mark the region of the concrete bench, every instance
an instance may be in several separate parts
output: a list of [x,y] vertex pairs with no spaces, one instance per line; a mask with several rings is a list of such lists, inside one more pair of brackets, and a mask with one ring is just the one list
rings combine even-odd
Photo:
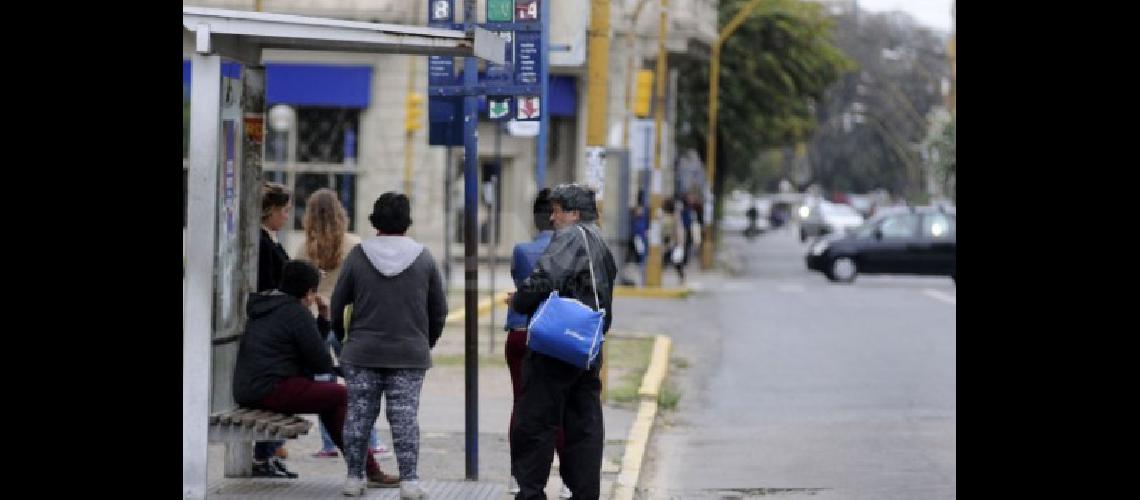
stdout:
[[245,408],[238,408],[231,411],[212,414],[209,418],[208,436],[209,442],[215,443],[220,442],[225,443],[224,477],[252,477],[253,443],[259,441],[293,439],[308,433],[312,425],[309,421],[296,416],[268,411]]

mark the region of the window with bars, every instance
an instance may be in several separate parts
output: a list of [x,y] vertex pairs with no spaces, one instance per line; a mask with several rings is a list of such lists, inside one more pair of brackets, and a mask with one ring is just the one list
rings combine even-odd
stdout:
[[355,231],[356,177],[355,164],[360,115],[360,109],[350,108],[310,107],[295,106],[297,138],[293,153],[294,163],[290,164],[287,133],[271,132],[266,145],[265,179],[287,185],[292,190],[294,207],[292,229],[301,231],[307,198],[318,189],[327,188],[334,190],[345,208],[348,216],[348,231]]

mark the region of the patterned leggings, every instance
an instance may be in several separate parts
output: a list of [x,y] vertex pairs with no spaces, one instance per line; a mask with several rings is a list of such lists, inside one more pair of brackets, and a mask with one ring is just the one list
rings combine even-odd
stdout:
[[348,396],[347,416],[344,429],[345,455],[349,478],[363,478],[369,435],[381,410],[381,395],[387,398],[387,419],[392,432],[393,446],[399,467],[401,480],[418,480],[417,467],[419,448],[419,435],[418,414],[419,400],[426,369],[405,369],[371,368],[344,363],[343,367],[345,374]]

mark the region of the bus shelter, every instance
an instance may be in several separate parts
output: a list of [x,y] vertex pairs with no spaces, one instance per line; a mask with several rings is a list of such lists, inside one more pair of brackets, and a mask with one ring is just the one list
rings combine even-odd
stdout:
[[[350,21],[313,17],[183,6],[183,55],[191,61],[191,81],[183,322],[183,498],[206,498],[207,478],[208,420],[210,413],[233,408],[230,384],[248,293],[255,289],[260,218],[260,188],[265,117],[265,75],[262,56],[265,49],[276,49],[501,58],[503,46],[499,38],[457,30]],[[223,61],[240,63],[240,71],[223,69]]]

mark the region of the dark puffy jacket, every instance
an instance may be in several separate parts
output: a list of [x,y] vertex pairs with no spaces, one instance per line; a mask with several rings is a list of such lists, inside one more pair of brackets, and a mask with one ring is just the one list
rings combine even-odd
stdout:
[[593,223],[580,223],[557,231],[538,261],[532,274],[523,281],[514,296],[511,307],[521,314],[531,315],[553,290],[558,290],[560,296],[579,300],[597,310],[599,305],[595,302],[594,293],[585,241],[578,227],[583,228],[589,240],[589,250],[593,263],[593,269],[597,284],[597,296],[601,306],[606,312],[603,332],[608,332],[613,318],[612,301],[613,285],[617,272],[616,263],[607,246],[603,243],[598,227]]
[[241,405],[254,405],[273,391],[277,383],[284,378],[333,372],[331,356],[312,314],[296,297],[276,291],[251,294],[247,306],[248,318],[245,331],[241,338],[233,378],[233,393],[235,401]]

